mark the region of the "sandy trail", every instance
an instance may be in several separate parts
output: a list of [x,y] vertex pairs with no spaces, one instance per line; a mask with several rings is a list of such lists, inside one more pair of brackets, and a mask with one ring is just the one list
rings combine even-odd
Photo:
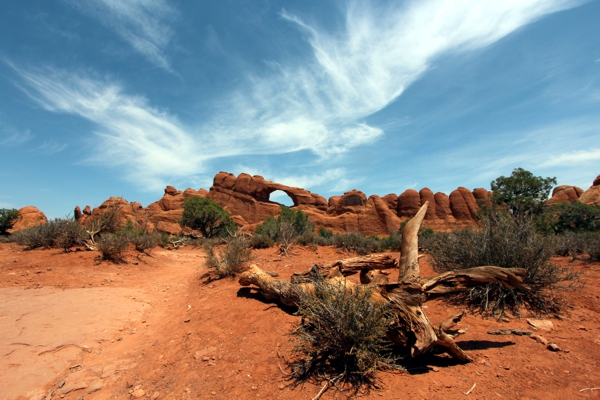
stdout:
[[2,380],[2,399],[13,399],[20,395],[33,396],[37,391],[63,371],[79,362],[82,351],[91,352],[102,342],[110,341],[122,327],[138,320],[149,306],[144,291],[128,288],[93,288],[64,290],[48,288],[26,290],[15,288],[1,288],[0,293],[0,353],[3,357]]

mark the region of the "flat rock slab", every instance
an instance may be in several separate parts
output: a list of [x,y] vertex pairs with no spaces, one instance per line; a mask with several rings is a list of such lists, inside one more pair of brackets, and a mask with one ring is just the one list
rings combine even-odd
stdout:
[[140,316],[148,305],[140,299],[145,296],[140,290],[126,288],[109,287],[105,288],[70,289],[66,290],[47,288],[25,290],[21,288],[0,288],[0,353],[2,357],[2,364],[0,368],[0,381],[2,385],[0,399],[14,399],[20,396],[32,396],[38,393],[40,388],[70,367],[81,357],[83,351],[90,352],[100,339],[109,339],[118,334],[118,329],[124,324]]

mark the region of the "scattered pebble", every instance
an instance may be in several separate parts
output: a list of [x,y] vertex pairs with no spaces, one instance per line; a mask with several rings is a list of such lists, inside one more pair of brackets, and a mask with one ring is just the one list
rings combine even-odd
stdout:
[[549,343],[547,346],[548,350],[555,352],[557,352],[561,350],[557,344],[553,343]]

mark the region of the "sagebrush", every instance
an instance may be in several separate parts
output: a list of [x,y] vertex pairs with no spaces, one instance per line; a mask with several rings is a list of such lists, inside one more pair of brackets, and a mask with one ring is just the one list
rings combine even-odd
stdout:
[[308,292],[298,289],[299,298],[297,314],[303,318],[292,334],[292,340],[295,344],[294,353],[299,357],[291,363],[293,375],[297,380],[304,380],[313,377],[342,380],[355,384],[368,383],[372,382],[378,369],[393,367],[397,367],[391,343],[386,336],[389,326],[395,321],[387,303],[376,303],[371,300],[372,287],[361,285],[349,288],[343,282],[331,283],[321,277],[314,281],[314,291]]
[[506,268],[523,268],[527,271],[524,281],[531,290],[508,289],[500,284],[492,284],[481,287],[474,288],[463,297],[469,304],[484,313],[502,315],[506,310],[518,315],[523,307],[539,314],[558,313],[564,308],[565,303],[559,289],[576,288],[578,275],[549,261],[553,254],[553,247],[550,241],[536,231],[534,219],[520,214],[515,215],[505,210],[493,208],[482,214],[480,228],[460,230],[449,233],[438,233],[428,246],[428,251],[432,255],[434,267],[438,272],[490,265]]

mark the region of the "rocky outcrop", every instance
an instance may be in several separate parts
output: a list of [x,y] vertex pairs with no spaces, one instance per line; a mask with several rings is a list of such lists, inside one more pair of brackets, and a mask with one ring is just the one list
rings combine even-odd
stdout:
[[582,202],[586,204],[595,204],[600,205],[600,175],[598,175],[593,182],[592,186],[589,189],[582,193],[578,200],[578,201]]
[[[213,184],[208,192],[203,189],[195,190],[189,188],[182,192],[171,186],[165,188],[163,198],[145,208],[138,203],[130,203],[120,198],[111,198],[93,211],[88,206],[82,211],[77,207],[74,212],[77,220],[83,222],[111,206],[118,206],[123,222],[129,219],[147,226],[149,230],[157,230],[176,235],[182,231],[177,221],[181,218],[184,200],[192,196],[206,197],[217,202],[231,214],[236,224],[251,233],[267,216],[276,216],[280,210],[280,204],[270,199],[274,191],[281,191],[288,195],[294,204],[292,208],[304,211],[318,227],[324,227],[337,232],[357,232],[368,234],[386,235],[397,230],[402,222],[414,216],[423,203],[430,202],[422,226],[446,231],[475,225],[477,211],[480,204],[490,203],[491,192],[479,187],[471,191],[461,186],[448,195],[440,192],[434,194],[430,189],[424,188],[419,191],[408,189],[399,195],[391,194],[381,197],[374,195],[368,197],[360,190],[352,190],[340,196],[333,196],[327,200],[323,197],[301,188],[292,187],[269,181],[258,175],[241,174],[237,176],[223,171],[214,176]],[[582,201],[600,205],[600,175],[586,192],[574,186],[560,186],[556,188],[550,201]]]
[[573,202],[578,200],[584,191],[580,188],[575,186],[565,185],[561,185],[554,188],[552,192],[551,198],[545,203],[550,206],[560,203],[567,202]]
[[42,224],[47,223],[47,218],[43,212],[33,206],[26,206],[18,210],[20,217],[13,222],[13,227],[7,231],[10,233],[14,233],[24,229]]

